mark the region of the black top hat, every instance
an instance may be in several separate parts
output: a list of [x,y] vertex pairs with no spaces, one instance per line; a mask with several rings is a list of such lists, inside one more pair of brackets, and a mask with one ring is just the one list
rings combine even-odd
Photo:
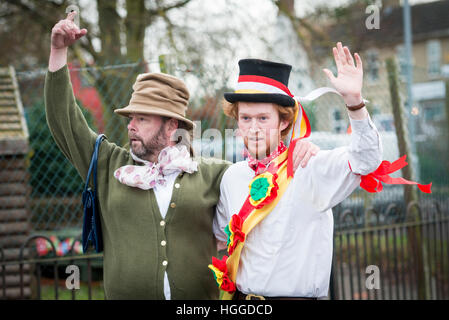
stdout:
[[288,88],[288,81],[292,67],[291,65],[255,59],[241,59],[239,63],[240,72],[237,86],[235,92],[231,93],[224,93],[224,97],[228,102],[232,103],[240,101],[251,102],[268,102],[287,107],[291,107],[295,106],[295,101]]

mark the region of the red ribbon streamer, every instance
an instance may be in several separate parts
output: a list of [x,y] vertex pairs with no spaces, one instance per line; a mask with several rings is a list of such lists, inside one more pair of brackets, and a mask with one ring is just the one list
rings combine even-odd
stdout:
[[[394,173],[409,164],[406,161],[406,154],[392,163],[388,161],[384,160],[374,172],[361,176],[361,180],[360,187],[368,192],[373,193],[381,192],[383,188],[382,182],[387,184],[400,185],[417,185],[420,190],[425,193],[432,193],[431,190],[432,183],[425,185],[412,181],[407,180],[401,177],[397,178],[390,177],[389,174]],[[287,168],[287,177],[293,177],[293,151],[296,144],[301,138],[297,138],[290,142],[288,153]]]
[[294,174],[293,169],[293,153],[296,143],[302,138],[299,138],[292,140],[289,145],[288,151],[287,168],[287,177],[293,177]]
[[407,180],[401,177],[397,178],[390,177],[389,174],[397,171],[409,164],[405,161],[406,157],[406,154],[400,158],[392,163],[388,161],[382,161],[381,165],[373,172],[366,175],[361,175],[361,180],[360,187],[367,191],[371,193],[379,192],[383,190],[382,182],[389,184],[400,185],[398,184],[413,185],[417,185],[420,190],[425,193],[431,193],[431,187],[432,183],[426,185],[420,184],[416,182]]

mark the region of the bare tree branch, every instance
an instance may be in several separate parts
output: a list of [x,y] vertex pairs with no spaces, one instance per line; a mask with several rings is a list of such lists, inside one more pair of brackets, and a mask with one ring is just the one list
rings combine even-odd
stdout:
[[[279,11],[286,15],[292,23],[294,30],[298,37],[302,42],[305,50],[310,58],[314,56],[313,46],[318,43],[325,44],[329,43],[329,38],[327,34],[320,30],[316,28],[306,19],[297,17],[295,13],[281,0],[273,0],[273,3],[278,7]],[[309,32],[307,33],[303,31]]]
[[[53,1],[29,1],[26,3],[22,1],[12,0],[5,0],[6,2],[19,10],[19,12],[24,12],[39,26],[40,26],[43,32],[50,32],[50,31],[54,24],[56,24],[57,20],[54,15],[54,12],[60,12],[62,8],[66,7],[68,4],[67,0],[57,3]],[[93,35],[91,34],[92,26],[80,16],[80,20],[83,26],[85,26],[89,31],[85,37],[87,41],[79,41],[80,46],[90,54],[96,59],[98,58],[98,53],[94,49],[92,43],[92,39]],[[42,5],[50,7],[48,8],[42,8]],[[29,6],[30,2],[34,4],[34,6]],[[19,14],[18,12],[13,14]]]
[[179,49],[177,47],[176,43],[174,39],[174,25],[168,17],[165,11],[160,11],[160,15],[163,19],[167,25],[167,33],[170,44],[177,53],[179,53]]
[[171,5],[164,7],[159,7],[155,9],[152,9],[148,10],[148,14],[151,16],[157,15],[161,12],[167,12],[173,9],[182,7],[184,6],[192,0],[183,0]]

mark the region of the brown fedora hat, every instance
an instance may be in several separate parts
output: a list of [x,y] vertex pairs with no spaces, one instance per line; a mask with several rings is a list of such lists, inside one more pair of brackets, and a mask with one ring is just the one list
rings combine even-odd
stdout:
[[126,116],[133,113],[143,114],[164,116],[177,119],[183,121],[188,125],[189,129],[193,129],[195,125],[192,121],[186,118],[186,113],[189,97],[189,93],[187,88],[183,81],[171,75],[160,73],[147,73],[138,75],[133,87],[133,92],[128,106],[113,111],[119,115]]

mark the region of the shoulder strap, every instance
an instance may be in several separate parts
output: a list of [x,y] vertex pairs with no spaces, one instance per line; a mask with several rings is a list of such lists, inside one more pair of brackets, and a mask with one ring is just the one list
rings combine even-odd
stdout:
[[93,170],[93,190],[95,195],[96,195],[97,189],[97,163],[98,159],[99,147],[101,143],[105,138],[105,134],[100,134],[96,139],[95,145],[90,164],[86,180],[84,189],[86,190],[88,188],[90,177]]
[[[82,195],[82,200],[84,209],[83,218],[82,240],[83,250],[86,253],[91,240],[95,248],[96,252],[101,252],[103,249],[102,235],[100,217],[96,203],[97,183],[97,163],[100,143],[105,139],[105,134],[100,134],[96,140],[84,188]],[[92,172],[93,172],[93,188],[89,188],[89,183]]]

